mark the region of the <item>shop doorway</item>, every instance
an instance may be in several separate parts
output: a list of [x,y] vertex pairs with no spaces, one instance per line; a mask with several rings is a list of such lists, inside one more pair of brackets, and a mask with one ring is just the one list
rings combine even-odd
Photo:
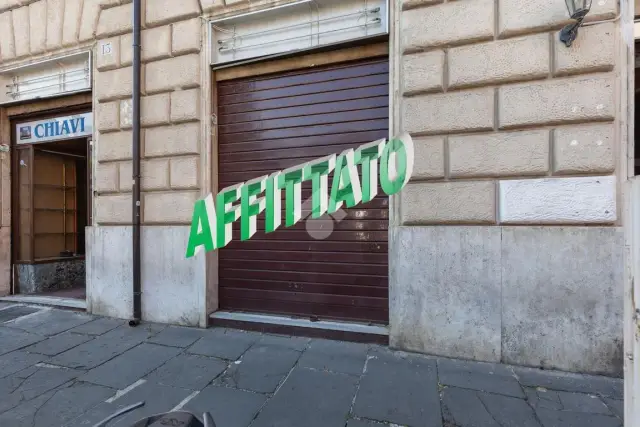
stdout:
[[[324,219],[308,220],[311,184],[307,182],[302,186],[303,220],[294,226],[265,235],[263,214],[259,216],[256,235],[249,241],[239,241],[239,221],[233,224],[233,239],[228,246],[219,250],[219,307],[224,311],[267,314],[307,319],[387,325],[388,321],[388,198],[381,192],[371,203],[345,210]],[[316,67],[217,82],[219,189],[225,187],[380,139],[388,137],[389,111],[389,64],[386,56]],[[314,224],[320,224],[321,229],[313,229]]]
[[85,228],[91,224],[90,133],[90,113],[14,125],[12,180],[13,195],[12,220],[12,294],[28,297],[49,297],[53,301],[60,299],[86,300],[85,247]]

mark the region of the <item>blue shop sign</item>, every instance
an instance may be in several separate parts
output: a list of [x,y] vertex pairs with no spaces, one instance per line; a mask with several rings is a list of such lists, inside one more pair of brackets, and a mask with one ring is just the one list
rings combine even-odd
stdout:
[[16,125],[16,136],[18,144],[22,144],[37,143],[91,136],[93,128],[93,117],[92,113],[85,113],[76,115],[60,117],[37,121],[22,123]]

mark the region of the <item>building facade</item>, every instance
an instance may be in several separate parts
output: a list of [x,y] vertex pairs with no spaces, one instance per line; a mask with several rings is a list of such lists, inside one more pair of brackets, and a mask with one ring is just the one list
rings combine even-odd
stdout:
[[[262,322],[384,336],[394,348],[437,355],[595,373],[621,374],[623,359],[623,312],[625,183],[634,170],[631,113],[633,109],[633,5],[609,0],[595,1],[571,48],[559,42],[558,31],[569,21],[564,1],[434,0],[253,1],[237,0],[144,0],[143,5],[141,104],[142,148],[142,320],[205,327],[212,321]],[[132,2],[126,0],[0,0],[0,118],[2,201],[0,291],[1,295],[45,293],[84,286],[87,312],[128,319],[132,314],[132,109],[133,73]],[[401,193],[333,216],[331,235],[316,238],[305,224],[187,259],[185,253],[195,200],[228,186],[400,132],[411,133],[416,149],[413,179]]]

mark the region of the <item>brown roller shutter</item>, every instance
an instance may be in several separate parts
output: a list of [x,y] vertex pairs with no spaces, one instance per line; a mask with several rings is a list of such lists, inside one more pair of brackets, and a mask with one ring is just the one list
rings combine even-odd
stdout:
[[[219,189],[321,157],[388,136],[388,60],[383,58],[222,82],[218,82],[219,150]],[[341,220],[333,222],[333,233],[323,240],[314,239],[307,231],[305,219],[290,229],[282,227],[274,233],[264,234],[264,216],[259,216],[258,231],[250,241],[239,242],[239,224],[234,224],[233,242],[219,251],[219,300],[221,309],[228,310],[298,316],[309,318],[361,321],[387,324],[388,320],[388,198],[379,196],[373,202],[343,211],[347,216],[334,215]],[[310,197],[311,188],[309,182],[303,188],[302,201]]]

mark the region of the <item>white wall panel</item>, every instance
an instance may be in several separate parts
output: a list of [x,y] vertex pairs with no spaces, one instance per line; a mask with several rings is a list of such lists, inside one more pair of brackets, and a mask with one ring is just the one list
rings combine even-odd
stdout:
[[565,223],[611,223],[617,219],[616,202],[616,181],[615,176],[595,177],[555,178],[520,180],[504,180],[499,182],[499,218],[502,223],[527,223],[542,224]]

